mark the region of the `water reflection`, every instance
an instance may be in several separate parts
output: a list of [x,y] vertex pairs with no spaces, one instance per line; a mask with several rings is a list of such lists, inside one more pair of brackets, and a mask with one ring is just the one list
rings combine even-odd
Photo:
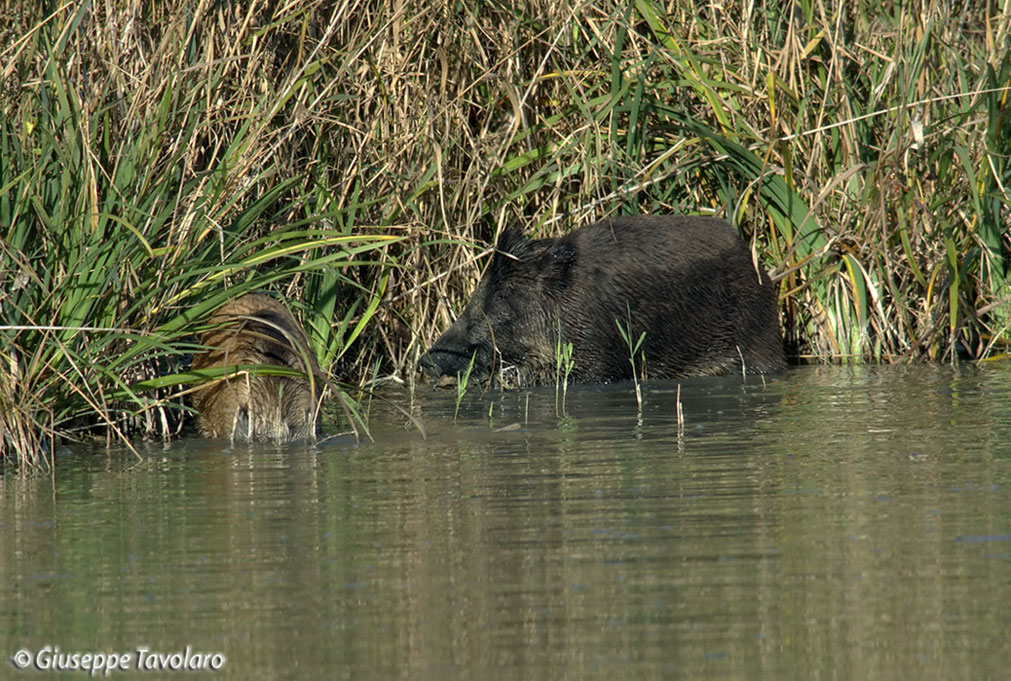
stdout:
[[372,443],[335,442],[316,449],[235,447],[197,440],[146,450],[143,463],[116,454],[80,455],[60,464],[55,480],[12,478],[0,481],[0,601],[10,623],[0,638],[5,655],[50,644],[69,650],[195,649],[225,653],[227,678],[518,678],[806,678],[821,675],[861,678],[996,678],[1006,670],[1011,590],[1011,474],[1011,372],[1004,368],[804,368],[774,380],[705,379],[681,382],[682,428],[677,427],[677,383],[648,384],[640,414],[631,385],[571,387],[561,411],[552,390],[466,395],[454,422],[455,394],[417,389],[412,407],[428,428],[427,440],[392,412],[375,414]]

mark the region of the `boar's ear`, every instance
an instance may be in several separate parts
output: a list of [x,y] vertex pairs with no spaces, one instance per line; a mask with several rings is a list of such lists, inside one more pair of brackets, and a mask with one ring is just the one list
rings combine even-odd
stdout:
[[504,231],[500,236],[496,245],[496,259],[503,254],[507,257],[510,255],[516,257],[520,257],[530,243],[519,228],[513,227]]
[[578,257],[578,250],[573,244],[565,240],[558,240],[545,249],[538,259],[540,277],[546,290],[555,294],[561,294],[567,289],[570,283],[573,269]]
[[498,240],[493,258],[491,262],[491,271],[501,275],[506,272],[512,272],[517,265],[534,261],[540,251],[538,247],[539,241],[533,241],[529,239],[518,228],[510,228],[502,233]]
[[496,258],[512,262],[539,262],[545,257],[547,252],[555,249],[558,245],[557,240],[552,238],[534,239],[528,239],[519,228],[509,228],[501,234],[496,245]]
[[494,254],[485,275],[491,281],[496,283],[503,279],[512,276],[508,273],[515,272],[515,266],[527,260],[530,246],[532,242],[523,235],[522,231],[516,228],[509,228],[501,234],[497,242]]

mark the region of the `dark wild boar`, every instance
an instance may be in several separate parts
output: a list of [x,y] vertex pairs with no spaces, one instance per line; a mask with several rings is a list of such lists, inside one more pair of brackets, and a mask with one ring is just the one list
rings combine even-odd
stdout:
[[632,344],[645,332],[641,348],[648,377],[658,378],[775,372],[785,367],[776,297],[766,273],[756,271],[749,249],[726,222],[711,218],[684,216],[629,216],[603,220],[559,238],[528,240],[517,229],[502,233],[489,266],[460,317],[421,359],[421,367],[434,378],[464,374],[473,357],[472,379],[484,380],[495,375],[510,376],[509,384],[553,383],[556,379],[556,341],[559,327],[562,342],[572,342],[574,366],[570,379],[579,382],[607,382],[632,378],[629,348],[617,326],[630,327]]
[[[203,369],[233,365],[273,365],[304,372],[305,376],[273,376],[244,373],[210,382],[195,391],[192,402],[199,412],[199,429],[204,436],[245,441],[269,441],[280,442],[311,439],[315,436],[320,381],[324,380],[302,328],[284,305],[272,298],[262,294],[247,294],[222,306],[212,316],[210,323],[218,326],[202,335],[201,343],[212,349],[193,358],[192,369]],[[309,375],[320,379],[310,382]]]

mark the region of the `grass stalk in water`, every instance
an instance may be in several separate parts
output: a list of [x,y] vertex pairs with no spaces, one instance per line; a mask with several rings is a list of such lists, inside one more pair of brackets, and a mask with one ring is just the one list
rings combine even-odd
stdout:
[[[630,313],[630,308],[627,304],[627,317],[626,326],[622,326],[621,321],[615,320],[620,334],[622,338],[629,350],[629,357],[631,368],[631,374],[634,385],[638,408],[641,413],[642,408],[642,399],[640,381],[637,369],[636,359],[636,355],[639,351],[645,338],[646,332],[641,332],[637,340],[633,341],[632,327]],[[641,355],[641,366],[637,368],[641,369],[643,378],[645,380],[645,355],[643,351]]]
[[467,368],[464,372],[458,373],[456,387],[457,392],[454,413],[454,421],[456,421],[460,407],[466,393],[471,373],[475,362],[476,351],[472,356]]
[[[556,398],[555,402],[556,414],[560,412],[564,413],[568,381],[574,365],[573,354],[573,346],[571,342],[562,342],[561,324],[560,319],[557,326],[555,354],[556,358]],[[559,389],[561,393],[561,405],[559,410]]]

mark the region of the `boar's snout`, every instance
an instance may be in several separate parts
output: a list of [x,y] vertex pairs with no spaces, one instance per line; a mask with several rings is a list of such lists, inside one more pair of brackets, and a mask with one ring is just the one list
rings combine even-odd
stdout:
[[430,352],[423,355],[419,360],[419,368],[427,374],[431,378],[436,380],[443,374],[439,363],[431,351]]
[[[476,348],[472,348],[468,351],[444,348],[436,346],[419,359],[419,366],[431,379],[438,381],[442,376],[455,378],[468,372],[470,367],[470,379],[483,380],[487,374],[487,369],[481,361]],[[473,360],[473,367],[470,366]]]

